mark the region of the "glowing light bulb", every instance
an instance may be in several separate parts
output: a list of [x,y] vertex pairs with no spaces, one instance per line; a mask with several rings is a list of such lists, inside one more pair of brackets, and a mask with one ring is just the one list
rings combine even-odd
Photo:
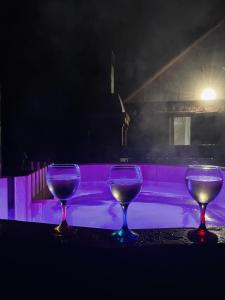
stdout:
[[201,99],[206,101],[215,100],[216,100],[217,95],[216,94],[215,90],[211,88],[206,88],[202,91],[201,95]]

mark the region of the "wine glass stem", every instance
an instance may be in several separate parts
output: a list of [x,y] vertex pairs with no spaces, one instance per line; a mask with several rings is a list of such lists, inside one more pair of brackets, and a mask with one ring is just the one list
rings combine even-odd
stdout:
[[199,204],[200,208],[200,224],[199,229],[204,230],[206,230],[205,220],[205,216],[207,204]]
[[128,231],[127,219],[127,215],[128,205],[130,204],[122,204],[124,205],[120,205],[122,206],[123,214],[123,224],[122,228],[126,230],[127,229]]
[[61,224],[67,226],[66,215],[66,201],[62,200],[61,199],[61,203],[62,213]]

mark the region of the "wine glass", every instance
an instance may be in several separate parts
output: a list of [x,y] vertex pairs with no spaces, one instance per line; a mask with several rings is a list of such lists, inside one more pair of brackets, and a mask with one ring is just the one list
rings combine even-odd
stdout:
[[117,166],[113,166],[110,171],[108,180],[108,184],[110,188],[111,192],[113,196],[120,204],[122,208],[123,214],[123,223],[122,227],[118,230],[113,232],[113,236],[121,242],[127,242],[138,239],[138,234],[130,230],[129,229],[127,223],[127,213],[128,207],[132,200],[137,196],[141,189],[142,183],[143,182],[141,170],[139,166],[131,165],[119,165]]
[[188,233],[188,236],[191,241],[199,243],[212,242],[217,242],[217,236],[213,233],[207,230],[205,222],[205,214],[208,203],[215,199],[219,193],[222,187],[223,183],[223,175],[221,170],[218,166],[206,165],[190,165],[187,169],[185,177],[186,185],[188,190],[192,197],[196,200],[199,205],[200,209],[200,224],[198,229],[192,230]]
[[54,196],[60,201],[62,210],[61,224],[54,228],[55,234],[60,235],[68,234],[72,233],[72,228],[68,226],[66,218],[66,212],[67,200],[74,196],[79,186],[80,180],[80,169],[78,165],[74,164],[52,164],[48,166],[47,175],[47,184],[49,189]]

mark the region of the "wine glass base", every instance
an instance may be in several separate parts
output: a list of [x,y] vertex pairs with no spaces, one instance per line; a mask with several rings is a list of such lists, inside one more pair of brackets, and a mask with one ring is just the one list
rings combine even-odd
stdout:
[[200,229],[196,229],[188,232],[188,236],[189,240],[195,243],[200,244],[218,243],[218,239],[217,235],[211,232],[206,229],[207,230]]
[[67,226],[61,224],[57,226],[53,229],[53,234],[57,236],[74,236],[72,235],[76,234],[76,229],[75,231],[74,227],[70,226],[67,225]]
[[124,229],[122,228],[118,230],[113,232],[112,235],[115,239],[122,243],[133,242],[137,240],[139,236],[137,233],[132,231],[128,229]]

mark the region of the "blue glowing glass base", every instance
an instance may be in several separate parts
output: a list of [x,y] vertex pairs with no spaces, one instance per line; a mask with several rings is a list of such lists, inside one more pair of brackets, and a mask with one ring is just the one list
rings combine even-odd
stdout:
[[122,228],[118,230],[113,232],[112,235],[112,236],[120,242],[123,243],[136,241],[138,239],[139,235],[135,232],[132,231],[127,228]]

